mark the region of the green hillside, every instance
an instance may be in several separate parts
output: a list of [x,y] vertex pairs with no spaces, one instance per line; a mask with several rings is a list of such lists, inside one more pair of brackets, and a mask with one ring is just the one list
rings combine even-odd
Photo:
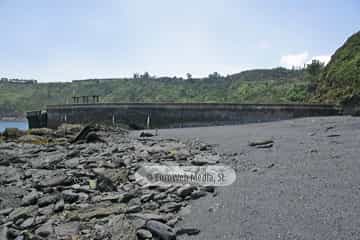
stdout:
[[327,103],[341,103],[360,96],[360,31],[349,38],[342,47],[339,48],[332,57],[331,60],[325,68],[317,85],[317,90],[315,98],[314,96],[315,101]]
[[69,83],[50,83],[28,84],[0,83],[0,113],[12,112],[16,111],[21,112],[40,109],[44,109],[48,104],[56,104],[71,103],[72,96],[91,95],[99,95],[102,102],[219,102],[254,103],[281,103],[304,102],[308,95],[307,91],[309,82],[306,78],[306,70],[290,70],[282,68],[277,68],[268,70],[253,70],[223,77],[216,73],[208,75],[209,77],[201,79],[193,79],[171,78],[165,77],[159,78],[151,77],[147,74],[130,79],[99,79],[76,81]]

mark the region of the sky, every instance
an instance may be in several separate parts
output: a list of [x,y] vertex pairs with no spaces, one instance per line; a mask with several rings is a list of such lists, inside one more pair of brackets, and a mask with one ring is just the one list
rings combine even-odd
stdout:
[[184,76],[189,72],[195,77],[203,77],[215,71],[225,75],[255,68],[270,68],[282,66],[287,68],[303,66],[314,58],[327,62],[336,49],[341,46],[348,37],[360,30],[360,0],[298,0],[150,0],[18,0],[0,0],[0,27],[1,31],[0,44],[0,77],[35,79],[41,82],[68,81],[76,79],[122,77],[129,77],[136,73],[148,72],[152,75],[161,76]]

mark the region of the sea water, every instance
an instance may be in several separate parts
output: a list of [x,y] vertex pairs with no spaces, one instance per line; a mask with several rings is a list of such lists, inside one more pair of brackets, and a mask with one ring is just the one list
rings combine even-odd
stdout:
[[2,132],[6,129],[4,128],[17,128],[21,130],[27,130],[28,128],[28,122],[26,121],[4,121],[0,120],[0,132]]

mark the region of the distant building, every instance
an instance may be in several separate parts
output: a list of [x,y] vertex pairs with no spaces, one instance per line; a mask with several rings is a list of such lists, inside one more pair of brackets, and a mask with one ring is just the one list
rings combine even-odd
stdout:
[[30,80],[24,79],[14,79],[4,78],[4,77],[0,79],[0,82],[4,83],[8,83],[23,84],[37,84],[37,80],[33,79],[28,79]]
[[100,103],[100,97],[98,95],[94,95],[92,96],[74,96],[72,97],[73,101],[73,104],[91,104]]

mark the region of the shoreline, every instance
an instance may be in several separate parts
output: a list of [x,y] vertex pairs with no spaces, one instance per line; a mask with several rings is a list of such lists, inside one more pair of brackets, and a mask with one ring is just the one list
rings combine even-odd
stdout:
[[[351,239],[352,234],[360,235],[357,225],[353,224],[360,214],[360,210],[352,203],[360,201],[360,192],[356,190],[360,182],[358,157],[360,153],[358,138],[360,131],[360,118],[348,116],[330,117],[310,117],[272,122],[224,126],[169,129],[160,129],[157,136],[140,138],[141,131],[129,131],[94,129],[80,137],[79,142],[73,142],[74,137],[79,135],[80,128],[51,130],[43,129],[34,129],[14,142],[0,144],[0,153],[4,160],[0,164],[0,194],[6,196],[0,204],[0,226],[6,226],[10,232],[25,226],[25,231],[36,235],[46,229],[64,231],[66,235],[79,234],[81,240],[89,239],[97,234],[93,229],[95,224],[104,229],[104,234],[120,232],[130,239],[136,235],[151,236],[153,229],[159,226],[169,226],[173,235],[193,231],[195,235],[178,237],[193,240],[212,239],[227,240],[230,232],[232,236],[243,236],[253,239],[274,239],[294,236],[305,240],[315,235],[320,239],[328,239],[327,234],[339,224],[349,227],[337,232],[337,238]],[[138,164],[147,162],[169,164],[173,163],[190,164],[212,164],[214,153],[220,164],[231,166],[236,172],[236,181],[231,185],[212,189],[174,186],[145,188],[134,178]],[[328,218],[339,211],[346,217],[339,219]],[[67,225],[70,220],[77,227],[70,233]],[[43,220],[39,223],[27,225],[35,217]],[[18,213],[26,210],[26,218],[18,219]],[[293,221],[298,216],[305,216],[307,221]],[[65,219],[56,218],[59,212],[64,213]],[[84,228],[86,232],[80,232],[78,228]],[[145,225],[146,220],[153,224]],[[20,186],[27,191],[13,186]],[[321,222],[326,217],[327,223]]]
[[3,122],[27,122],[27,119],[25,118],[10,118],[4,117],[6,118],[0,118],[0,121]]

